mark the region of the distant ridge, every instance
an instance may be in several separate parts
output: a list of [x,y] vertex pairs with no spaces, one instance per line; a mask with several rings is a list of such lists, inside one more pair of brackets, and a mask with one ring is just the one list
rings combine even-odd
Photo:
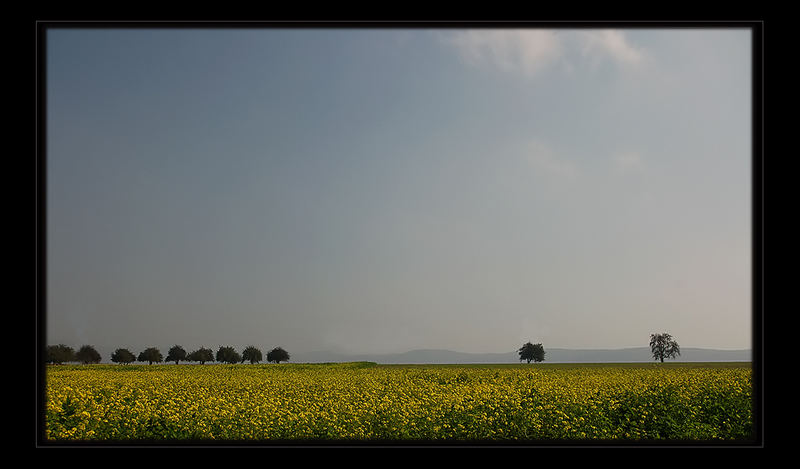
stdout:
[[[419,349],[401,353],[383,354],[346,354],[324,351],[300,353],[292,353],[291,363],[310,363],[368,361],[385,364],[446,364],[519,363],[519,357],[516,351],[501,353],[472,353],[438,349]],[[577,349],[545,348],[545,363],[609,363],[654,362],[649,347],[636,347],[617,349]],[[681,348],[681,355],[670,362],[704,362],[751,361],[751,350],[726,350],[695,348]]]

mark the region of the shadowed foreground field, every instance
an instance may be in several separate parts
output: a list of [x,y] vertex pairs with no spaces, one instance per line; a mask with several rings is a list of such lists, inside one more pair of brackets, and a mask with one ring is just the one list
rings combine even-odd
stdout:
[[351,442],[501,442],[603,441],[618,442],[677,441],[748,442],[753,436],[751,363],[580,364],[492,365],[381,365],[362,363],[255,365],[110,365],[48,366],[46,374],[46,437],[48,441],[178,442],[182,441]]

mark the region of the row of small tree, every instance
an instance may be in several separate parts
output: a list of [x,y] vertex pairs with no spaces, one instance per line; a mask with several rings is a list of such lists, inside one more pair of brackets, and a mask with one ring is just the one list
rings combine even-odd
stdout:
[[[111,361],[117,363],[128,364],[135,361],[153,363],[189,361],[203,363],[215,361],[232,364],[248,361],[252,364],[258,363],[263,360],[262,352],[254,346],[247,346],[240,355],[233,347],[220,346],[215,356],[212,350],[203,347],[188,354],[180,345],[174,345],[169,351],[165,359],[158,348],[152,347],[146,349],[139,353],[138,357],[127,349],[119,348],[111,356]],[[84,345],[76,353],[72,348],[64,345],[47,346],[46,363],[61,364],[66,362],[99,363],[102,356],[90,345]],[[680,347],[669,333],[660,333],[650,335],[650,345],[653,358],[662,362],[667,358],[674,358],[680,355]],[[540,362],[544,361],[545,353],[542,343],[536,344],[527,341],[518,351],[520,360]],[[283,348],[277,347],[267,353],[267,361],[277,363],[290,360],[290,356]]]
[[[137,355],[125,348],[118,348],[111,355],[111,361],[115,363],[129,364],[135,361],[152,363],[171,362],[189,361],[203,363],[216,361],[222,363],[243,363],[248,360],[251,364],[260,363],[263,359],[263,353],[256,347],[251,345],[246,347],[241,354],[232,347],[228,346],[220,346],[216,354],[210,349],[203,347],[188,353],[181,345],[175,345],[169,349],[165,358],[157,347],[146,348]],[[92,345],[84,345],[77,352],[70,347],[63,344],[48,346],[46,352],[46,363],[61,364],[69,362],[80,362],[86,364],[98,363],[102,360],[100,354]],[[290,359],[290,354],[280,347],[276,347],[267,353],[267,362],[279,363]]]

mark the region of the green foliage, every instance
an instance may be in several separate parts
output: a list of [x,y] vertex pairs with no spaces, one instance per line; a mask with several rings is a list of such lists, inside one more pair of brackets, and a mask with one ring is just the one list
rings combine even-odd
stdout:
[[129,364],[136,361],[136,356],[131,352],[127,349],[122,348],[118,348],[112,353],[111,357],[111,361],[115,363]]
[[290,357],[289,353],[280,347],[276,347],[270,351],[267,355],[267,362],[274,362],[279,364],[282,361],[289,361]]
[[242,362],[248,361],[252,364],[262,361],[263,358],[262,353],[259,349],[254,346],[250,345],[245,348],[242,354]]
[[202,365],[206,362],[210,362],[214,361],[214,354],[212,350],[207,348],[201,347],[201,348],[192,352],[187,355],[187,360],[195,362],[200,362]]
[[168,354],[165,360],[170,362],[174,361],[177,365],[180,360],[186,360],[187,354],[185,350],[180,345],[174,345],[168,352]]
[[240,355],[233,347],[225,346],[220,346],[216,354],[216,361],[222,363],[234,364],[243,361]]
[[66,362],[70,362],[77,361],[76,355],[74,349],[63,344],[51,345],[47,347],[46,354],[46,362],[53,364],[62,364]]
[[544,361],[545,352],[543,348],[542,344],[533,344],[530,342],[526,342],[518,351],[520,357],[520,361],[526,360],[529,364],[532,360],[536,362],[540,362]]
[[141,362],[148,362],[151,366],[154,362],[159,363],[163,361],[163,357],[161,353],[156,347],[151,347],[146,349],[140,353],[137,360]]
[[89,345],[83,345],[75,355],[76,359],[84,364],[97,363],[101,362],[101,356],[93,346]]

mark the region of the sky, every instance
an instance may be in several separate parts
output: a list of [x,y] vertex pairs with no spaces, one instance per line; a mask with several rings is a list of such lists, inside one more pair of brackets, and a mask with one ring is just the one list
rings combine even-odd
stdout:
[[528,341],[554,348],[616,348],[648,346],[650,333],[669,332],[682,347],[750,349],[752,336],[752,258],[751,33],[748,29],[702,28],[645,29],[271,28],[53,29],[47,31],[46,81],[47,240],[46,343],[95,346],[108,354],[116,348],[186,348],[254,345],[266,351],[280,345],[291,353],[325,350],[356,353],[386,353],[431,348],[480,353],[513,351]]

